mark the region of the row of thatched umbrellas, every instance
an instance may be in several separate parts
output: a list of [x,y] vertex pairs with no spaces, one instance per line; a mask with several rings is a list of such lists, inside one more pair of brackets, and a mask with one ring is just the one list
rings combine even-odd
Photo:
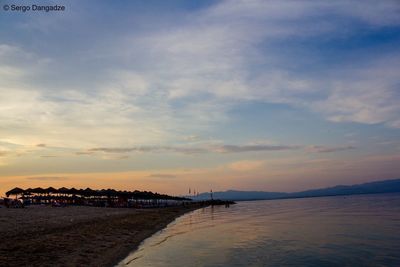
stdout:
[[137,199],[152,199],[175,200],[191,200],[186,198],[181,197],[171,196],[164,194],[155,193],[148,191],[120,191],[112,189],[107,189],[95,190],[88,188],[84,189],[68,188],[63,187],[58,189],[52,187],[44,188],[32,188],[24,189],[17,187],[6,192],[6,196],[8,197],[12,195],[16,196],[21,195],[22,197],[29,196],[33,194],[44,195],[56,194],[63,195],[68,195],[86,197],[117,197]]

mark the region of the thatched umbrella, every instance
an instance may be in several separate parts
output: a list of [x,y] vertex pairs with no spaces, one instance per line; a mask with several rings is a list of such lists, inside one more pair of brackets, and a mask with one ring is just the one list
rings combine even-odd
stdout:
[[42,188],[38,187],[31,190],[33,191],[30,192],[40,194],[45,194],[46,192],[46,190]]
[[109,189],[105,190],[105,192],[108,197],[115,196],[117,195],[117,191],[113,189]]
[[17,195],[25,193],[24,192],[24,190],[18,187],[16,187],[10,190],[11,191],[6,192],[6,196],[9,197],[11,195],[15,195],[17,198]]
[[45,189],[46,193],[49,193],[47,194],[52,193],[58,193],[58,190],[53,187],[49,187]]
[[97,195],[97,191],[93,190],[89,188],[85,188],[87,189],[83,190],[83,195],[87,197],[95,196]]
[[106,196],[106,190],[104,189],[99,190],[97,191],[99,196]]
[[77,188],[72,188],[70,189],[69,189],[68,193],[72,195],[74,195],[79,194],[79,190],[75,189]]
[[58,189],[58,192],[61,194],[68,194],[69,193],[69,189],[65,187],[62,187]]
[[84,190],[82,189],[78,189],[78,196],[79,194],[82,198],[84,195]]

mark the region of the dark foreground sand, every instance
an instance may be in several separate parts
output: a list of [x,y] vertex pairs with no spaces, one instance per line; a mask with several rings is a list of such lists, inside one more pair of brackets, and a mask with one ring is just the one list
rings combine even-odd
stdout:
[[177,217],[188,211],[198,208],[199,206],[139,210],[135,209],[82,207],[73,207],[57,208],[41,206],[32,206],[24,209],[7,209],[0,206],[0,266],[113,266],[125,257],[139,245],[141,241],[163,228]]

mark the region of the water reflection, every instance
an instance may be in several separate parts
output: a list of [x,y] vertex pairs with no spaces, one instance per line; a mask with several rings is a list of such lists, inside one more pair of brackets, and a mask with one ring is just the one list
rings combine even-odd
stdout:
[[137,251],[128,256],[119,266],[282,266],[400,266],[400,195],[379,195],[282,200],[268,201],[240,202],[227,208],[223,206],[209,207],[192,212],[179,218],[165,229],[144,242]]

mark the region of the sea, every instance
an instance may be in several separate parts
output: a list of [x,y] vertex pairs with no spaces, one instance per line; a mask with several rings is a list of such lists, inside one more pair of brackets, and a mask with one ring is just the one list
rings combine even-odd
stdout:
[[242,201],[228,207],[222,206],[212,206],[196,210],[178,218],[164,229],[146,240],[134,251],[116,266],[142,267],[173,266],[313,266],[317,267],[330,266],[400,266],[400,194],[376,194],[372,195],[359,195],[277,200]]

